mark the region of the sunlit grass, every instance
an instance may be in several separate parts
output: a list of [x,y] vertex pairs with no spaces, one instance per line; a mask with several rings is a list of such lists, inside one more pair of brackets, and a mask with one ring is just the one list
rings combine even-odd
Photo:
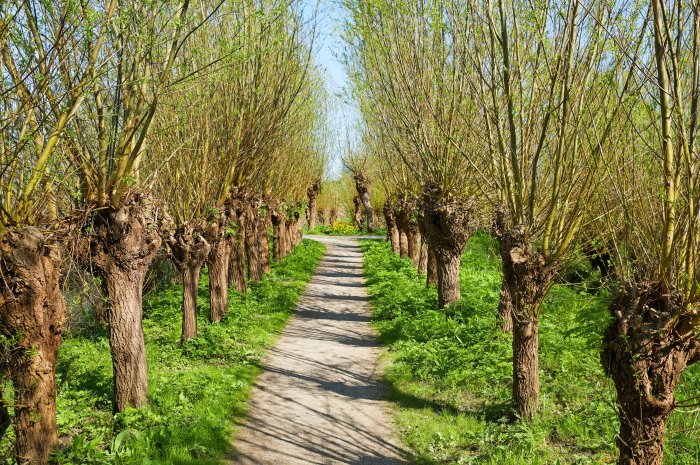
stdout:
[[[397,420],[403,440],[415,451],[417,464],[608,464],[616,461],[615,437],[618,428],[613,385],[604,375],[599,359],[602,335],[608,321],[605,292],[594,294],[562,285],[553,288],[543,307],[540,332],[541,411],[531,424],[514,421],[511,411],[511,336],[500,332],[496,312],[500,279],[500,263],[495,242],[488,235],[480,234],[472,238],[462,260],[461,280],[462,298],[454,307],[453,319],[447,320],[444,313],[437,310],[436,289],[427,289],[411,264],[393,255],[386,241],[364,241],[365,269],[374,310],[374,323],[387,350],[390,365],[386,376],[391,398],[398,406]],[[673,413],[666,442],[665,463],[683,465],[700,463],[699,413]],[[686,371],[677,393],[681,399],[700,393],[700,365]]]

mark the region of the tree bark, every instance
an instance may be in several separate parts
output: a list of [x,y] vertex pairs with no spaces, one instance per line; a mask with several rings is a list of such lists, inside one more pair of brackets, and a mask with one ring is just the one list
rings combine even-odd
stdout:
[[316,180],[307,190],[307,195],[309,199],[308,207],[307,212],[307,220],[308,230],[311,231],[315,228],[316,224],[317,214],[317,197],[321,189],[321,180]]
[[[538,339],[539,310],[556,274],[557,264],[547,263],[543,256],[529,244],[522,233],[508,230],[501,236],[501,251],[503,274],[503,283],[512,303],[511,307],[513,339],[513,399],[516,410],[522,419],[530,420],[539,407]],[[522,231],[522,227],[515,230]]]
[[257,242],[260,260],[260,267],[261,275],[271,272],[270,250],[269,235],[269,231],[271,224],[269,207],[261,205],[258,209],[258,225],[257,232],[258,230]]
[[404,230],[399,230],[399,236],[400,240],[399,244],[400,248],[399,252],[400,258],[405,259],[409,257],[408,248],[408,239],[406,234]]
[[[16,344],[11,348],[9,374],[14,386],[15,410],[13,420],[15,435],[15,445],[14,454],[16,462],[21,465],[47,464],[51,453],[57,442],[56,415],[56,387],[55,378],[57,353],[62,339],[62,329],[65,318],[66,307],[59,285],[60,265],[61,261],[58,247],[47,243],[42,233],[32,226],[19,229],[11,229],[0,238],[0,334],[8,338],[16,338]],[[0,408],[0,429],[6,430],[9,416],[5,403]]]
[[281,251],[281,255],[283,258],[287,256],[291,253],[292,248],[293,224],[292,220],[286,219],[284,221],[284,225],[282,229],[283,233],[283,239],[281,242],[282,247]]
[[248,204],[246,210],[246,215],[245,248],[248,267],[248,279],[255,282],[260,281],[263,273],[260,254],[260,250],[258,242],[258,235],[259,217],[257,209],[254,205]]
[[371,182],[363,173],[356,173],[353,177],[354,179],[359,199],[363,205],[365,210],[366,224],[367,230],[371,232],[374,228],[374,211],[371,202],[371,196],[370,192]]
[[200,226],[194,223],[186,222],[177,228],[173,236],[165,240],[173,261],[181,274],[183,285],[182,322],[181,345],[197,336],[197,301],[201,268],[211,251],[211,246],[204,238]]
[[412,261],[415,266],[418,267],[420,259],[420,236],[416,225],[410,225],[406,233],[408,249],[408,256]]
[[436,186],[425,186],[421,204],[421,214],[428,243],[432,247],[437,268],[438,288],[438,302],[441,309],[460,298],[460,282],[459,277],[461,256],[475,227],[472,208],[469,200],[443,194]]
[[[521,418],[528,419],[532,418],[539,405],[539,389],[540,391],[538,364],[538,318],[531,317],[526,320],[518,320],[514,325],[512,345],[513,349],[513,385],[512,392],[514,402]],[[521,310],[521,315],[536,315],[537,312]]]
[[428,250],[427,242],[423,236],[420,242],[420,250],[418,266],[418,270],[419,274],[423,276],[427,275],[428,259],[428,255],[427,248]]
[[220,322],[228,311],[228,260],[230,253],[231,240],[224,234],[220,234],[217,241],[211,243],[211,249],[209,253],[207,263],[209,274],[210,306],[210,321],[213,323]]
[[229,268],[228,275],[229,287],[234,287],[237,292],[246,292],[247,288],[245,248],[245,228],[246,218],[242,207],[238,202],[234,208],[235,214],[235,220],[237,227],[234,235],[231,239],[231,248],[229,258]]
[[513,328],[512,311],[513,304],[508,287],[503,283],[501,287],[499,295],[498,314],[501,324],[502,331],[507,332],[511,332]]
[[613,380],[617,391],[617,404],[620,427],[617,443],[620,452],[618,465],[661,465],[663,461],[664,435],[668,418],[676,406],[675,390],[683,372],[690,365],[700,360],[700,342],[694,332],[692,320],[694,316],[682,311],[689,306],[678,292],[664,291],[661,285],[652,284],[626,288],[611,302],[610,311],[614,318],[605,335],[601,361],[606,372]]
[[275,262],[279,263],[282,257],[284,234],[284,217],[278,206],[274,206],[271,210],[271,220],[273,231],[273,258]]
[[142,288],[146,272],[142,269],[123,270],[118,266],[113,266],[105,271],[107,293],[109,297],[110,309],[108,318],[109,326],[109,335],[114,374],[115,398],[115,411],[122,412],[128,407],[142,407],[147,401],[147,390],[148,386],[146,353],[142,322]]
[[441,309],[449,304],[458,300],[461,296],[460,289],[460,267],[461,251],[457,250],[441,249],[436,255],[438,294],[438,304]]
[[[303,237],[303,233],[300,214],[296,210],[293,215],[294,215],[293,226],[293,249],[301,243]],[[290,252],[291,254],[291,249]]]
[[392,251],[396,254],[400,254],[399,236],[399,232],[397,226],[392,204],[388,200],[384,206],[384,212],[385,220],[387,227],[387,232],[388,238],[391,244]]
[[356,195],[353,199],[354,209],[354,220],[356,225],[359,230],[361,230],[364,228],[363,219],[360,210],[361,199],[357,196]]
[[428,242],[427,264],[426,281],[426,286],[437,285],[438,281],[438,274],[437,263],[434,250]]
[[89,249],[93,267],[103,279],[103,287],[106,291],[110,308],[108,315],[111,354],[113,363],[115,395],[114,410],[120,412],[129,407],[139,408],[147,402],[147,377],[146,354],[142,323],[142,288],[147,271],[161,244],[161,235],[167,236],[164,230],[170,220],[166,213],[156,201],[146,195],[135,193],[127,197],[119,208],[112,208],[96,213]]

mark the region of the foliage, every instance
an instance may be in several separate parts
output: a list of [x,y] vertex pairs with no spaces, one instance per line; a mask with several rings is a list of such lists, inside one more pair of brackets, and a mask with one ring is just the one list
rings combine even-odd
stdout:
[[[59,353],[57,419],[62,442],[68,445],[54,455],[56,462],[62,464],[218,464],[229,448],[235,422],[244,413],[246,400],[254,379],[260,368],[258,362],[265,348],[271,344],[293,311],[296,302],[324,252],[323,244],[307,240],[258,283],[252,283],[246,294],[230,290],[229,312],[220,324],[208,324],[207,275],[200,281],[199,337],[183,346],[179,346],[181,326],[181,284],[174,284],[149,296],[144,303],[144,326],[148,359],[150,404],[145,408],[128,410],[113,417],[111,411],[112,373],[108,340],[103,334],[66,340]],[[0,445],[0,457],[9,455],[10,442],[6,438]]]
[[321,234],[335,236],[337,236],[368,235],[366,234],[377,235],[382,235],[386,234],[386,231],[381,229],[375,229],[370,232],[365,229],[359,230],[354,223],[347,221],[336,221],[329,225],[318,225],[312,230],[307,232],[310,234]]
[[[604,375],[599,359],[602,334],[609,320],[605,292],[593,295],[572,286],[556,285],[543,305],[540,335],[542,410],[532,423],[513,422],[511,416],[511,335],[500,331],[496,308],[501,277],[497,246],[489,236],[478,233],[470,242],[462,261],[461,279],[462,297],[454,306],[451,320],[437,309],[437,296],[434,288],[426,288],[411,263],[391,253],[389,245],[383,241],[363,241],[366,274],[374,310],[374,324],[388,348],[387,355],[391,362],[386,375],[391,399],[399,405],[397,419],[403,440],[416,452],[418,464],[478,463],[483,464],[587,464],[614,463],[616,458],[615,438],[618,428],[614,386]],[[677,411],[672,415],[666,442],[666,464],[698,463],[700,452],[698,413]],[[680,399],[694,397],[700,388],[700,369],[696,366],[688,369],[677,392]]]

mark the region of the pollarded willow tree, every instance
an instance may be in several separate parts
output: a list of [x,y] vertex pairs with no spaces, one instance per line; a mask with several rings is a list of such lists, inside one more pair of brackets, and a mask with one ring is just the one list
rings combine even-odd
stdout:
[[[213,182],[217,190],[211,201],[211,211],[215,213],[207,239],[212,246],[208,261],[211,296],[211,321],[219,321],[227,311],[228,269],[236,273],[238,284],[243,278],[246,260],[250,279],[258,281],[270,265],[267,232],[272,215],[264,197],[263,180],[269,178],[275,170],[295,170],[294,166],[288,165],[281,147],[290,148],[289,140],[295,138],[301,119],[299,108],[318,104],[317,99],[303,101],[310,94],[309,88],[318,84],[311,78],[311,53],[315,37],[315,32],[306,28],[302,20],[300,2],[284,0],[259,3],[242,2],[242,10],[238,18],[240,33],[232,37],[230,33],[212,45],[227,50],[219,65],[221,69],[210,80],[212,99],[206,109],[208,114],[207,147],[212,154]],[[225,21],[219,25],[223,31],[233,26]]]
[[14,413],[12,420],[16,437],[14,459],[19,464],[48,464],[50,452],[57,441],[56,420],[56,361],[65,315],[65,303],[59,285],[61,262],[60,242],[68,236],[71,223],[63,216],[72,212],[65,200],[72,168],[66,159],[67,129],[89,94],[89,89],[105,64],[101,49],[109,30],[113,27],[117,1],[99,2],[8,1],[0,5],[0,158],[0,332],[0,377],[6,372],[14,385]]
[[[88,88],[89,97],[74,119],[70,129],[71,138],[66,145],[66,152],[77,169],[80,193],[76,204],[90,214],[77,248],[80,259],[100,278],[109,306],[108,316],[110,345],[114,376],[114,409],[121,412],[128,407],[139,407],[147,401],[147,374],[145,345],[142,324],[142,287],[147,270],[161,244],[161,233],[168,235],[162,228],[170,224],[165,206],[152,195],[153,172],[148,170],[154,163],[144,163],[144,159],[151,156],[146,142],[162,93],[174,80],[173,65],[191,31],[197,29],[207,18],[192,14],[189,0],[176,2],[121,2],[118,6],[116,19],[106,35],[103,52],[108,61]],[[200,2],[194,9],[214,10],[219,6]]]
[[[610,147],[621,128],[623,100],[630,87],[631,77],[629,70],[636,60],[617,48],[617,43],[630,43],[633,50],[639,41],[619,19],[621,5],[605,0],[572,0],[538,3],[529,8],[500,0],[481,2],[454,2],[447,14],[452,23],[449,29],[456,32],[451,41],[462,57],[473,65],[477,79],[470,84],[482,123],[477,128],[483,136],[482,155],[491,174],[483,179],[494,187],[489,198],[496,208],[496,229],[501,246],[504,298],[510,300],[503,307],[511,309],[513,322],[513,398],[517,411],[522,418],[530,418],[536,410],[539,402],[538,339],[540,306],[576,246],[576,240],[597,187],[603,182],[600,169],[602,154]],[[472,157],[474,153],[464,152],[465,157]]]
[[447,305],[460,298],[459,271],[461,254],[476,224],[477,215],[474,197],[477,192],[475,179],[478,172],[477,157],[464,157],[461,151],[476,147],[481,142],[469,128],[476,114],[474,102],[469,98],[469,79],[474,73],[464,55],[459,56],[449,36],[448,1],[408,2],[363,2],[347,1],[345,6],[351,11],[346,33],[350,51],[350,66],[354,87],[368,131],[382,135],[380,141],[389,148],[379,153],[396,155],[403,165],[412,173],[420,190],[417,197],[403,199],[420,206],[428,243],[435,256],[438,273],[438,291],[440,307]]
[[697,398],[682,400],[676,399],[675,390],[685,369],[700,360],[700,298],[699,277],[700,218],[698,212],[698,124],[697,111],[700,98],[700,6],[696,3],[650,0],[632,19],[631,26],[643,35],[643,47],[639,50],[629,49],[628,53],[637,56],[639,63],[632,73],[639,86],[626,117],[629,127],[616,150],[606,153],[606,170],[612,180],[604,192],[606,212],[602,225],[611,233],[601,239],[612,245],[615,273],[619,288],[609,307],[613,319],[606,334],[601,362],[616,386],[620,431],[617,437],[620,465],[660,465],[663,461],[664,434],[668,417],[676,407],[697,404]]

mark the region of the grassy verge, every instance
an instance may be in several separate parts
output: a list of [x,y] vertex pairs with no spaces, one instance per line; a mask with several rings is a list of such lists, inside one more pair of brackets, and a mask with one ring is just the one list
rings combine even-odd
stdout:
[[229,449],[235,422],[245,411],[247,399],[254,379],[259,370],[258,361],[264,351],[275,339],[294,309],[296,303],[324,251],[322,243],[305,240],[292,255],[272,267],[272,272],[244,293],[230,291],[229,313],[220,324],[208,324],[208,284],[206,275],[201,279],[199,297],[199,337],[181,348],[179,344],[181,325],[181,285],[174,285],[149,297],[144,304],[144,326],[148,359],[150,404],[146,408],[129,410],[114,417],[111,412],[112,383],[111,360],[106,335],[65,340],[59,355],[57,420],[64,448],[56,455],[56,462],[64,464],[219,464]]
[[[444,313],[436,310],[437,297],[434,289],[427,289],[411,264],[393,255],[386,241],[363,241],[365,269],[374,310],[374,321],[391,362],[386,377],[392,400],[398,404],[397,420],[403,441],[413,449],[420,464],[613,464],[616,458],[615,435],[618,429],[613,383],[604,376],[599,359],[601,338],[607,323],[606,297],[560,285],[555,286],[543,307],[540,335],[541,412],[531,424],[515,422],[510,418],[511,360],[511,337],[499,331],[496,311],[500,281],[500,263],[495,242],[487,235],[477,235],[471,240],[463,258],[461,276],[462,299],[455,305],[454,319],[446,320]],[[700,463],[700,411],[676,411],[671,419],[667,436],[665,463],[683,465]],[[685,373],[677,393],[680,399],[695,397],[700,391],[700,366],[695,365]]]
[[377,228],[370,232],[366,229],[358,229],[354,223],[347,221],[337,221],[330,225],[318,225],[312,230],[304,232],[308,234],[313,234],[337,236],[373,235],[381,236],[385,236],[387,232],[385,228]]

